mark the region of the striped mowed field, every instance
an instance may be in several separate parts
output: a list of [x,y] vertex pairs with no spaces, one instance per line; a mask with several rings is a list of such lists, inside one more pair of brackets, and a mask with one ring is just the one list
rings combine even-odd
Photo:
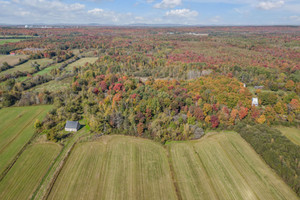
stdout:
[[0,169],[0,175],[23,147],[31,138],[34,134],[34,129],[33,125],[35,120],[38,119],[42,120],[46,113],[50,110],[52,106],[32,106],[28,107],[13,107],[0,109]]
[[294,143],[298,145],[300,145],[300,129],[299,129],[295,127],[290,127],[278,126],[280,127],[276,127],[280,132],[281,130],[281,133]]
[[64,167],[58,177],[47,199],[139,199],[176,199],[176,194],[172,179],[165,149],[160,145],[149,140],[123,136],[103,136],[98,141],[79,143],[73,150]]
[[182,199],[273,199],[288,199],[286,200],[299,199],[296,195],[281,179],[275,172],[270,169],[256,153],[247,142],[242,139],[237,133],[232,132],[209,134],[198,141],[183,142],[167,144],[170,152],[176,179]]
[[13,200],[22,199],[29,199],[32,195],[53,161],[58,154],[61,148],[60,145],[52,143],[45,143],[39,144],[30,145],[21,155],[13,166],[9,171],[4,178],[0,183],[0,199],[4,200],[15,199]]

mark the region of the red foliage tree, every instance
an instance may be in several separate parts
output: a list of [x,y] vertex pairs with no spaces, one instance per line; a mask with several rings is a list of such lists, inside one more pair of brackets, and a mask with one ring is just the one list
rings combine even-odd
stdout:
[[218,127],[219,123],[219,121],[218,116],[214,115],[213,116],[212,114],[211,119],[212,128],[214,128]]
[[248,114],[248,108],[242,107],[241,107],[239,111],[239,116],[240,120],[241,120],[247,116]]

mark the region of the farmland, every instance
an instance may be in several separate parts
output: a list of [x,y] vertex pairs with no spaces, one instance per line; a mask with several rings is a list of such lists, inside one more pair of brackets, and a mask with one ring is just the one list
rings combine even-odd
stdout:
[[60,146],[58,144],[50,143],[43,143],[39,144],[35,144],[28,147],[20,157],[15,164],[10,170],[8,174],[5,177],[0,183],[0,199],[29,199],[33,193],[35,189],[49,168],[51,163],[58,154],[60,150]]
[[0,173],[2,173],[9,164],[23,147],[30,139],[34,134],[34,129],[33,124],[36,119],[42,119],[52,106],[34,106],[32,107],[21,107],[5,108],[0,110],[0,160],[1,160],[0,165]]
[[[297,199],[300,194],[299,147],[300,108],[299,27],[284,26],[200,27],[126,27],[70,26],[46,28],[24,28],[18,26],[10,28],[0,27],[0,35],[20,36],[20,42],[0,44],[0,187],[0,199],[24,198],[39,199],[226,199]],[[75,133],[65,132],[65,121],[79,121],[86,126]],[[252,106],[252,97],[258,97],[259,106]],[[33,124],[37,118],[41,120],[34,129]],[[36,160],[41,154],[44,158],[40,163]],[[41,137],[45,139],[42,143],[34,140]],[[30,169],[31,164],[37,166],[36,171]],[[281,124],[292,128],[277,127]]]
[[30,89],[30,91],[41,92],[45,90],[47,90],[51,92],[56,91],[62,91],[67,89],[71,86],[70,85],[71,78],[64,78],[66,79],[58,80],[53,80],[43,84],[37,86]]
[[[170,159],[166,150],[159,145],[147,140],[123,136],[104,136],[96,141],[79,143],[74,149],[54,185],[48,199],[172,199],[176,199],[176,189],[172,182],[172,173],[176,180],[179,198],[186,199],[297,199],[296,194],[267,166],[255,152],[238,134],[231,132],[224,133],[211,133],[198,141],[167,143]],[[173,167],[173,173],[168,165],[168,159]],[[65,182],[72,183],[66,186]]]
[[[78,144],[73,151],[58,178],[52,190],[48,199],[140,199],[176,199],[176,194],[172,182],[166,154],[163,147],[148,140],[138,139],[132,137],[116,136],[105,136],[95,142],[87,142]],[[71,184],[65,185],[66,181]]]
[[8,55],[0,55],[0,66],[5,62],[6,62],[10,65],[13,66],[11,65],[16,65],[19,61],[19,59],[25,59],[28,57],[25,55],[14,55],[16,56]]
[[87,58],[82,58],[75,62],[67,66],[66,70],[68,71],[72,71],[73,67],[79,67],[83,66],[87,63],[93,64],[98,58],[96,57],[85,57]]
[[261,159],[255,152],[238,134],[230,132],[230,133],[209,134],[199,141],[176,143],[169,144],[169,150],[171,154],[172,162],[182,198],[183,199],[298,199],[296,195]]
[[276,128],[281,131],[281,133],[289,139],[294,143],[298,145],[300,145],[300,130],[294,127],[285,127],[281,126]]
[[12,43],[21,41],[24,39],[0,39],[0,45],[2,45],[8,43]]
[[24,72],[28,72],[32,70],[33,69],[35,68],[32,67],[32,63],[36,63],[35,62],[39,64],[40,65],[45,65],[52,62],[52,60],[50,59],[37,59],[35,60],[31,60],[27,62],[10,69],[2,72],[1,71],[0,76],[8,74],[11,74],[18,71]]

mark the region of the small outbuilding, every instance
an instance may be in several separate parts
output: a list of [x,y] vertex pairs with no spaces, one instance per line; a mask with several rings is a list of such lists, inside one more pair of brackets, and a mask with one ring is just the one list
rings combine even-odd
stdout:
[[258,98],[252,98],[252,106],[258,106],[259,105],[258,102]]
[[77,121],[67,121],[65,127],[65,131],[76,132],[79,130],[80,126],[79,122]]

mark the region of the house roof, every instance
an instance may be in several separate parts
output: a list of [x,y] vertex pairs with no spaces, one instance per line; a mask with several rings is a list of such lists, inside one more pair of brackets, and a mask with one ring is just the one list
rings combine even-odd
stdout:
[[74,129],[72,128],[77,129],[78,128],[79,122],[77,121],[67,121],[65,127],[66,128],[71,128]]

